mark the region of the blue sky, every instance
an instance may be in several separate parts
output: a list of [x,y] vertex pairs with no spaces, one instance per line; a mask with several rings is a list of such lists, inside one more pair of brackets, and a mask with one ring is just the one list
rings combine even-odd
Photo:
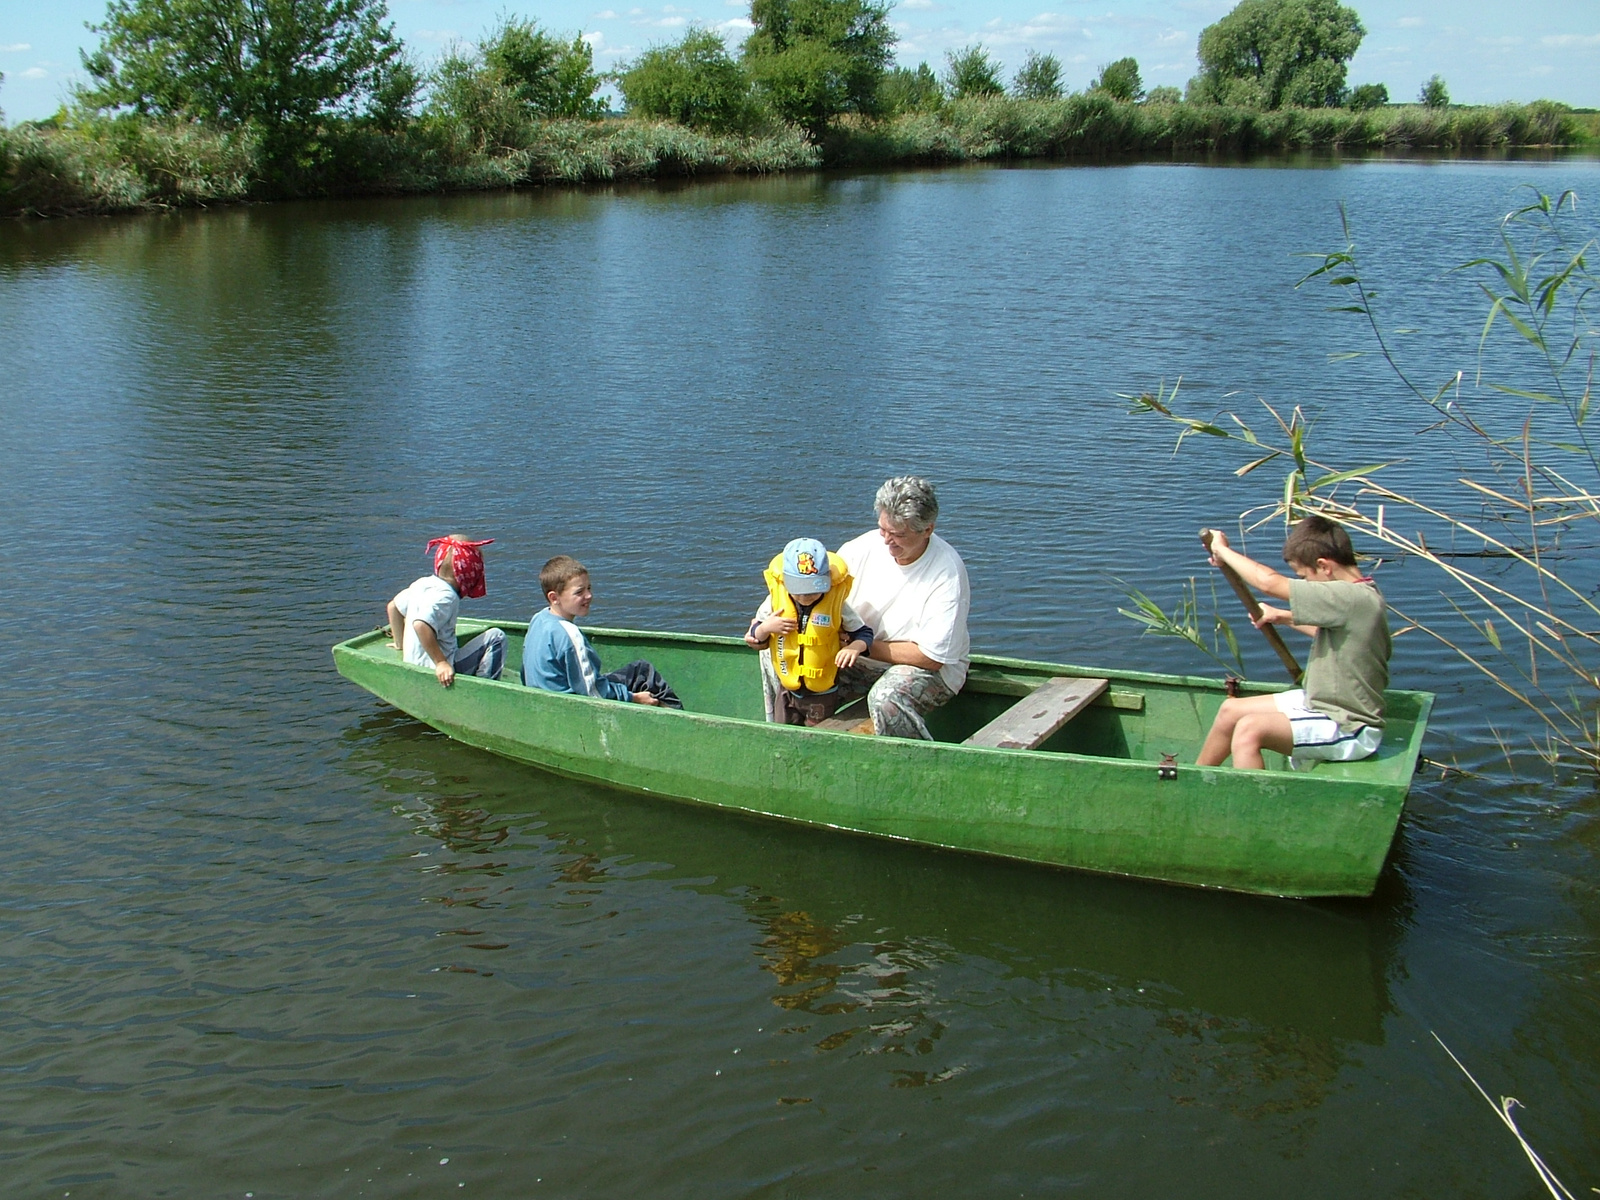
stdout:
[[[1496,0],[1356,0],[1368,33],[1351,67],[1350,82],[1385,82],[1394,100],[1414,98],[1425,78],[1441,73],[1457,102],[1485,103],[1546,97],[1585,107],[1600,107],[1600,0],[1543,0],[1526,8]],[[896,57],[907,66],[925,60],[940,69],[945,51],[979,41],[1007,66],[1008,76],[1030,48],[1059,56],[1071,88],[1082,89],[1103,63],[1131,54],[1139,61],[1146,86],[1183,85],[1194,72],[1198,32],[1233,6],[1226,0],[901,0],[890,16],[900,38]],[[748,0],[690,0],[640,7],[622,1],[611,7],[582,0],[552,0],[534,5],[496,0],[390,0],[390,14],[399,33],[423,61],[434,59],[450,40],[474,40],[504,11],[531,17],[557,32],[581,31],[595,48],[597,64],[604,69],[654,43],[674,40],[690,22],[717,27],[736,43],[748,29]],[[78,51],[96,41],[83,24],[104,17],[104,0],[0,0],[0,107],[10,122],[49,116],[81,76]]]

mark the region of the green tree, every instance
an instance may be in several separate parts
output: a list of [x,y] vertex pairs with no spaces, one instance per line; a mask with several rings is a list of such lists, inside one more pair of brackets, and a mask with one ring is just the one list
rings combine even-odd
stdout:
[[943,102],[943,89],[933,71],[925,61],[914,68],[894,67],[885,73],[879,85],[878,108],[880,112],[892,115],[909,112],[924,112],[937,110]]
[[946,51],[947,64],[944,82],[950,94],[957,99],[1002,95],[1005,89],[1000,76],[1000,64],[992,58],[981,44],[974,44],[957,51]]
[[384,0],[110,0],[104,22],[89,28],[102,36],[97,49],[81,56],[93,84],[78,91],[79,102],[96,109],[117,109],[261,128],[268,161],[280,166],[303,152],[320,122],[331,116],[376,115],[388,121],[410,108],[419,80],[389,22]]
[[1231,12],[1201,32],[1198,49],[1201,71],[1189,84],[1190,98],[1199,102],[1222,103],[1266,109],[1288,106],[1313,107],[1335,106],[1343,102],[1347,64],[1357,50],[1365,32],[1355,11],[1332,0],[1243,0]]
[[1450,103],[1450,98],[1444,79],[1436,73],[1423,84],[1419,94],[1419,102],[1430,109],[1440,109],[1448,107]]
[[433,71],[429,111],[464,130],[478,151],[519,148],[526,144],[530,132],[531,114],[512,88],[485,66],[480,53],[452,45]]
[[1388,104],[1389,96],[1387,86],[1381,83],[1357,85],[1351,94],[1348,107],[1356,111],[1365,111],[1375,109]]
[[1053,54],[1040,54],[1028,50],[1023,64],[1013,79],[1013,94],[1020,98],[1038,100],[1059,98],[1063,95],[1062,70],[1059,59]]
[[500,22],[478,46],[484,64],[532,113],[544,117],[596,118],[602,113],[603,105],[594,97],[603,80],[593,70],[592,48],[578,35],[569,42],[540,29],[536,22],[503,16]]
[[673,121],[692,127],[728,128],[740,124],[749,113],[750,85],[744,69],[729,54],[721,36],[712,30],[691,26],[678,43],[646,49],[633,63],[619,65],[615,78],[630,113]]
[[865,0],[752,0],[750,14],[754,28],[745,41],[741,59],[752,81],[775,113],[807,130],[813,137],[820,136],[834,118],[845,112],[875,113],[879,85],[887,68],[896,38],[888,22],[888,6]]
[[1089,90],[1102,92],[1118,100],[1133,102],[1143,98],[1144,91],[1137,62],[1134,57],[1126,57],[1101,67],[1100,75],[1091,83]]
[[1169,105],[1181,103],[1183,98],[1182,90],[1174,86],[1159,86],[1148,91],[1145,98],[1145,102],[1151,104],[1164,104]]

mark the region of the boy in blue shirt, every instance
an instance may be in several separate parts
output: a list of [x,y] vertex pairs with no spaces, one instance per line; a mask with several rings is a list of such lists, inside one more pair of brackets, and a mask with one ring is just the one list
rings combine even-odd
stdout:
[[575,622],[588,614],[593,599],[588,570],[571,556],[559,555],[550,559],[540,571],[540,584],[549,606],[537,612],[529,622],[523,653],[521,675],[525,686],[625,702],[682,709],[682,702],[650,663],[644,660],[632,661],[617,671],[602,676],[600,659]]

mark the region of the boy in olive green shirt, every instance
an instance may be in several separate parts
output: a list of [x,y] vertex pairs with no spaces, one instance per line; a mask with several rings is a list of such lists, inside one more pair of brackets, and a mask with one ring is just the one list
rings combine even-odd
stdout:
[[1236,768],[1263,768],[1262,749],[1270,749],[1294,758],[1351,761],[1371,756],[1381,743],[1391,643],[1383,599],[1374,582],[1360,573],[1347,531],[1325,518],[1313,516],[1298,522],[1285,542],[1283,556],[1299,577],[1295,581],[1231,549],[1221,531],[1212,531],[1212,564],[1232,567],[1249,585],[1274,598],[1290,601],[1288,610],[1263,603],[1261,624],[1289,624],[1314,638],[1303,688],[1265,696],[1225,699],[1196,762],[1201,766],[1221,765],[1231,753]]

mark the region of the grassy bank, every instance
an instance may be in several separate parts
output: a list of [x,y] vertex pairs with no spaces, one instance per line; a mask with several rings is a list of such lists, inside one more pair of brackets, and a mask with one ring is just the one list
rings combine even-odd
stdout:
[[0,216],[77,215],[304,196],[361,195],[480,190],[555,183],[585,183],[731,172],[763,173],[819,166],[821,153],[795,130],[785,128],[757,136],[710,134],[670,124],[626,120],[537,122],[516,147],[471,145],[456,127],[421,120],[394,132],[354,124],[326,127],[293,170],[269,173],[263,165],[259,140],[244,131],[221,131],[196,125],[124,117],[74,122],[58,127],[26,125],[0,131]]
[[1362,152],[1401,150],[1470,152],[1519,147],[1600,144],[1600,121],[1552,103],[1435,109],[1397,105],[1361,113],[1337,109],[1287,109],[1269,112],[1215,106],[1131,104],[1088,92],[1048,102],[998,98],[946,102],[937,111],[838,124],[818,147],[788,126],[753,135],[707,133],[672,124],[629,119],[534,121],[519,130],[512,145],[484,145],[458,124],[425,117],[392,132],[360,124],[334,124],[322,130],[291,169],[265,170],[259,139],[250,133],[124,116],[0,129],[0,216],[106,213],[294,196],[452,191],[739,172],[771,172],[818,167],[1125,156],[1256,155],[1311,150]]
[[1009,159],[1096,157],[1119,155],[1254,155],[1316,150],[1364,152],[1397,150],[1474,152],[1499,148],[1584,145],[1594,141],[1577,115],[1554,103],[1430,109],[1419,106],[1392,106],[1360,113],[1342,109],[1286,109],[1267,111],[1215,106],[1122,103],[1092,92],[1056,100],[1034,101],[1000,98],[948,102],[937,112],[839,127],[827,140],[823,154],[829,165],[915,163]]

